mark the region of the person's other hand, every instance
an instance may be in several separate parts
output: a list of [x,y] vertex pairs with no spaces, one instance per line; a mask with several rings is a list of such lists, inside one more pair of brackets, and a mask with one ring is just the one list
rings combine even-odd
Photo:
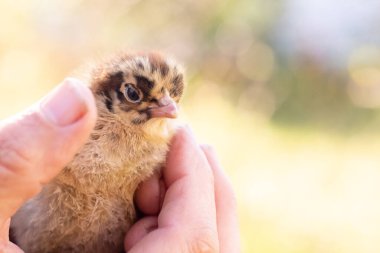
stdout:
[[138,207],[146,216],[139,220],[128,232],[125,239],[125,248],[129,253],[168,252],[184,253],[211,252],[234,253],[240,251],[239,235],[235,197],[230,184],[216,158],[214,151],[209,147],[200,147],[193,138],[190,129],[180,129],[172,141],[166,165],[162,172],[163,176],[161,180],[157,174],[141,184],[135,196],[135,200]]
[[22,251],[8,240],[10,218],[24,202],[38,193],[41,189],[42,185],[52,179],[73,157],[87,139],[95,123],[96,117],[96,109],[94,99],[89,89],[75,79],[67,79],[40,102],[25,112],[6,120],[0,122],[0,252],[14,253]]

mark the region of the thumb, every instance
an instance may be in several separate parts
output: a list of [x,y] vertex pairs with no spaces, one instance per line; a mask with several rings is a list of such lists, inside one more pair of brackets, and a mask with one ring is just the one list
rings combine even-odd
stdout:
[[26,111],[0,123],[0,222],[11,216],[26,200],[39,192],[43,184],[52,179],[71,159],[88,137],[95,123],[96,115],[96,109],[93,97],[89,89],[78,80],[70,78],[65,80],[54,90],[38,103]]

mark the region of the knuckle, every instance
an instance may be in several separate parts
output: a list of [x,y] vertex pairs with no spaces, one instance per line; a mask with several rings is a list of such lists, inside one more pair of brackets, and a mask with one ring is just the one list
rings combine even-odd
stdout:
[[27,173],[30,168],[39,167],[47,148],[44,144],[46,139],[51,139],[55,130],[50,127],[44,120],[38,112],[35,112],[33,109],[24,113],[14,117],[5,123],[5,121],[0,128],[0,165],[16,173]]
[[217,233],[211,229],[203,229],[202,231],[198,231],[194,236],[189,242],[189,252],[192,253],[218,253],[219,251],[219,243],[217,237]]
[[8,138],[4,139],[0,139],[0,165],[16,173],[19,173],[25,170],[29,167],[31,162],[33,159],[33,151],[21,147],[22,143],[21,145],[16,139],[12,138]]

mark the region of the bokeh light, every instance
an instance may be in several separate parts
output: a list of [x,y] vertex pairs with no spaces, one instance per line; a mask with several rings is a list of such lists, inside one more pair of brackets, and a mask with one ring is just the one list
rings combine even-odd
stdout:
[[353,51],[350,57],[348,65],[349,73],[352,81],[348,87],[348,93],[353,102],[354,103],[359,106],[372,108],[380,106],[380,47],[365,45],[358,48]]

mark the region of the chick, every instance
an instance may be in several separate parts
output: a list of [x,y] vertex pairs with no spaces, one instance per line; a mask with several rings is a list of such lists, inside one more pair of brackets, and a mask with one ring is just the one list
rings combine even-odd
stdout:
[[168,144],[176,126],[177,106],[184,89],[183,73],[180,67],[171,61],[156,53],[147,53],[135,54],[121,53],[98,65],[92,72],[90,82],[92,91],[95,97],[98,111],[97,123],[88,141],[73,159],[53,181],[44,186],[41,193],[26,203],[13,217],[11,227],[16,243],[27,253],[85,252],[100,253],[123,252],[123,242],[126,233],[136,218],[133,196],[138,184],[148,177],[163,165],[168,148]]

